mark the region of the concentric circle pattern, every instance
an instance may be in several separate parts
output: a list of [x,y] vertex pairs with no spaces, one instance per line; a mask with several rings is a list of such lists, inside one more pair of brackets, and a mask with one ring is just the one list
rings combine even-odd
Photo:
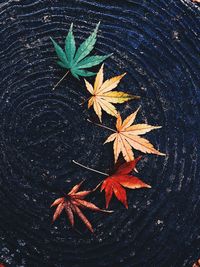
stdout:
[[[117,1],[63,0],[6,0],[0,2],[0,122],[0,200],[0,260],[9,266],[102,267],[176,267],[191,266],[194,261],[200,257],[200,156],[200,9],[198,5],[188,0],[158,1],[121,0]],[[49,207],[52,201],[84,178],[84,188],[93,188],[103,177],[80,168],[72,163],[72,159],[107,173],[113,164],[112,145],[103,145],[104,140],[111,133],[87,122],[87,118],[96,120],[94,113],[81,104],[88,96],[83,81],[79,81],[69,75],[60,85],[56,91],[52,91],[53,86],[65,73],[56,64],[56,56],[49,36],[63,44],[70,25],[73,21],[77,45],[85,39],[99,20],[101,23],[95,53],[102,54],[115,53],[105,62],[105,74],[107,78],[127,71],[127,75],[120,84],[119,89],[141,96],[141,100],[118,106],[124,118],[141,105],[138,120],[154,125],[160,125],[164,127],[147,135],[150,141],[161,151],[167,153],[166,157],[151,155],[145,155],[138,167],[140,177],[146,182],[152,185],[152,189],[128,191],[129,210],[125,209],[118,201],[112,200],[111,207],[115,212],[111,215],[85,213],[95,228],[95,235],[91,236],[82,224],[76,220],[76,231],[71,230],[64,214],[54,225],[50,225],[53,211]],[[89,199],[104,208],[104,196],[98,192]],[[106,125],[114,127],[115,120],[104,114],[103,120]]]

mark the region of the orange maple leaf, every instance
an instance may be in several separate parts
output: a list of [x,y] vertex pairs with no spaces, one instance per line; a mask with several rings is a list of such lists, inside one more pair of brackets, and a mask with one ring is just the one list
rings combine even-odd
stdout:
[[113,148],[114,152],[115,162],[116,162],[121,152],[124,158],[127,162],[128,162],[134,159],[134,155],[132,149],[133,148],[140,151],[144,153],[151,153],[164,156],[165,154],[160,152],[154,148],[152,144],[146,139],[139,136],[151,131],[152,130],[157,129],[162,127],[160,126],[153,126],[146,124],[138,124],[132,125],[134,121],[139,110],[139,107],[135,112],[130,115],[122,122],[122,120],[120,115],[119,113],[117,118],[116,125],[116,130],[110,129],[110,130],[114,131],[114,133],[110,135],[104,143],[104,144],[109,142],[114,141]]
[[123,74],[109,79],[103,82],[103,64],[97,74],[94,85],[93,87],[86,79],[85,81],[86,87],[92,96],[89,99],[88,103],[88,107],[89,109],[92,105],[93,107],[95,112],[98,116],[100,121],[102,121],[102,110],[111,115],[116,117],[118,113],[114,105],[112,104],[119,103],[123,103],[130,100],[135,99],[139,99],[140,97],[123,92],[119,91],[113,91],[114,88],[116,88],[120,81],[124,76],[126,73]]
[[51,221],[53,222],[58,218],[64,209],[66,213],[70,223],[73,228],[74,226],[74,214],[78,216],[83,222],[90,231],[93,232],[93,228],[91,224],[87,218],[83,213],[81,210],[82,208],[85,209],[89,209],[93,211],[104,212],[111,212],[113,211],[109,211],[98,208],[97,206],[92,203],[85,200],[83,199],[87,196],[92,192],[95,190],[81,191],[79,191],[80,186],[82,185],[83,181],[73,187],[70,192],[63,197],[57,199],[52,203],[51,207],[56,206],[58,206],[57,207],[53,216],[53,220]]

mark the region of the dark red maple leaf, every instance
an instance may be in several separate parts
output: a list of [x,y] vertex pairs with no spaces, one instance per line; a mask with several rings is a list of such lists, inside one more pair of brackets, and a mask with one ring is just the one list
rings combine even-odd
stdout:
[[63,197],[57,199],[52,203],[51,207],[56,206],[58,206],[57,207],[53,216],[53,222],[58,218],[64,209],[66,213],[70,223],[73,228],[74,226],[74,215],[76,215],[81,219],[88,229],[92,232],[94,231],[92,226],[88,219],[87,218],[83,213],[81,210],[82,208],[85,209],[89,209],[93,211],[103,212],[107,212],[109,213],[113,211],[109,211],[101,209],[92,203],[85,200],[84,199],[85,197],[95,190],[79,191],[81,185],[82,185],[83,181],[73,187],[70,192]]
[[141,188],[151,188],[151,186],[147,184],[142,181],[137,177],[130,175],[130,172],[134,169],[135,169],[137,162],[142,158],[140,157],[139,157],[134,160],[125,163],[117,167],[116,171],[110,176],[104,180],[101,186],[101,191],[105,190],[106,208],[108,208],[110,202],[113,194],[114,193],[117,199],[127,208],[128,208],[127,198],[126,191],[124,188],[134,189]]

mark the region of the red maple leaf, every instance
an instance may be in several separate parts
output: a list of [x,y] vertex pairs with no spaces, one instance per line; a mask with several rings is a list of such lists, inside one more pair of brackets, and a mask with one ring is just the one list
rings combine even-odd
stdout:
[[127,198],[126,191],[124,188],[134,189],[141,188],[151,188],[151,186],[147,184],[142,181],[137,177],[130,175],[130,172],[134,169],[135,169],[137,162],[142,158],[140,157],[139,157],[134,160],[125,163],[119,166],[115,172],[115,173],[110,176],[104,180],[101,186],[101,191],[105,190],[106,208],[108,208],[110,202],[113,194],[114,193],[117,199],[127,208],[128,208]]
[[85,200],[84,199],[85,197],[95,190],[81,191],[79,191],[80,186],[82,185],[83,181],[73,187],[70,192],[63,197],[57,199],[52,203],[51,207],[56,206],[58,206],[57,207],[53,216],[53,220],[51,221],[53,222],[58,218],[64,209],[66,213],[70,223],[73,228],[74,226],[74,215],[76,215],[81,219],[88,229],[92,232],[94,231],[91,224],[87,218],[83,213],[81,210],[82,208],[85,209],[89,209],[93,211],[104,212],[113,212],[101,209],[92,203]]

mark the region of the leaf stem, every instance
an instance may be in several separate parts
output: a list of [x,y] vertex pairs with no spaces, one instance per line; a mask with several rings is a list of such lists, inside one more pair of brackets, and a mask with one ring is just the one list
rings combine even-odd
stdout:
[[83,102],[79,104],[81,106],[85,104],[85,102],[87,102],[90,98],[89,96],[88,98],[83,100]]
[[57,83],[53,88],[52,90],[56,90],[55,89],[65,78],[68,74],[69,73],[69,69],[65,74]]
[[97,123],[90,121],[92,120],[87,119],[87,121],[94,124],[98,126],[109,130],[113,132],[117,132],[115,130],[102,124]]
[[72,162],[81,167],[94,172],[101,174],[105,176],[109,176],[109,174],[105,173],[102,172],[94,169],[81,164],[78,162],[74,160],[72,160]]

